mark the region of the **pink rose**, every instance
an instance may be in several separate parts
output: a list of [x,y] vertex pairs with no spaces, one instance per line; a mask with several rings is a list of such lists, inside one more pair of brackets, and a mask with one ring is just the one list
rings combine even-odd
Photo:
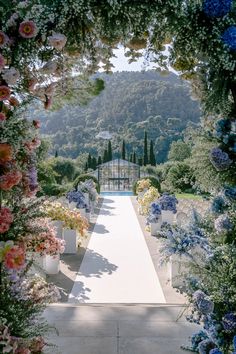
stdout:
[[24,21],[20,24],[19,28],[19,32],[22,37],[28,39],[32,38],[36,36],[38,31],[37,27],[33,21]]

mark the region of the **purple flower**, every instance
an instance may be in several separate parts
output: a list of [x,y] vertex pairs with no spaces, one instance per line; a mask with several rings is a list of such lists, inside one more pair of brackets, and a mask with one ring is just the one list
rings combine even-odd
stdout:
[[71,191],[67,193],[66,198],[68,199],[69,203],[74,202],[76,203],[76,208],[81,209],[87,209],[88,207],[87,203],[85,201],[85,197],[83,193],[79,191]]
[[161,215],[161,208],[159,204],[157,203],[152,203],[151,205],[150,212],[151,214],[156,215]]
[[199,301],[203,299],[207,296],[203,291],[199,290],[198,290],[194,292],[193,295],[193,299],[198,302]]
[[222,17],[226,15],[226,14],[230,12],[232,4],[232,0],[205,0],[203,3],[203,10],[207,17],[213,18]]
[[212,164],[218,172],[219,171],[223,171],[229,168],[233,161],[231,159],[230,161],[229,155],[225,152],[224,152],[219,148],[216,147],[211,150],[210,155],[209,157]]
[[37,174],[37,170],[35,166],[31,166],[28,171],[29,187],[31,191],[33,191],[38,188]]
[[208,339],[208,337],[206,333],[207,332],[205,332],[201,330],[198,332],[193,335],[192,334],[191,341],[192,349],[195,350],[197,350],[199,343],[206,339]]
[[227,232],[232,230],[233,226],[228,216],[229,215],[224,214],[222,215],[221,215],[215,220],[214,225],[217,232]]
[[227,313],[222,319],[222,323],[225,330],[225,331],[229,332],[233,332],[236,331],[236,313],[230,312],[232,313]]
[[227,45],[231,50],[235,51],[236,49],[236,26],[231,26],[225,30],[222,36],[222,39],[226,46]]

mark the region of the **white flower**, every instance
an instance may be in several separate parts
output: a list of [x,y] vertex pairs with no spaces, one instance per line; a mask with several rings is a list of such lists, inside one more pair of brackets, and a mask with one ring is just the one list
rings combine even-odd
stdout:
[[54,48],[58,50],[62,50],[64,47],[67,41],[67,39],[65,35],[60,33],[54,33],[52,36],[48,37],[48,41],[50,45]]
[[12,68],[4,70],[3,74],[2,75],[3,79],[5,80],[8,85],[15,85],[17,81],[20,77],[20,74],[18,70],[13,67]]

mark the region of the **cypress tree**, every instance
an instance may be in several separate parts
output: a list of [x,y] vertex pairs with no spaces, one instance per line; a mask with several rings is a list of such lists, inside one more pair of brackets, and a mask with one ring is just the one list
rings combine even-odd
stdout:
[[92,158],[90,154],[89,152],[87,164],[88,169],[91,168],[92,168]]
[[150,149],[149,158],[149,162],[152,166],[156,166],[156,160],[154,152],[154,147],[152,139],[150,142]]
[[144,135],[144,150],[143,161],[143,165],[145,166],[147,165],[149,161],[148,160],[148,150],[147,137],[147,133],[145,130]]
[[129,160],[131,162],[133,162],[133,153],[130,153]]
[[133,163],[137,164],[136,163],[136,154],[134,150],[133,157]]
[[143,158],[141,157],[142,158],[138,158],[138,162],[139,166],[142,166],[143,164]]
[[103,163],[108,162],[108,153],[107,149],[104,150],[103,159]]
[[91,166],[92,164],[92,169],[95,170],[97,166],[97,161],[96,157],[92,157]]
[[125,140],[123,140],[122,145],[122,159],[125,160],[126,158],[126,151]]
[[58,156],[58,150],[56,150],[55,153],[55,158],[59,157]]
[[108,151],[108,161],[111,161],[112,159],[112,145],[110,140],[109,139],[107,151]]
[[89,170],[88,169],[88,163],[86,161],[85,167],[85,171]]
[[100,155],[98,157],[97,165],[101,165],[102,163],[102,159]]

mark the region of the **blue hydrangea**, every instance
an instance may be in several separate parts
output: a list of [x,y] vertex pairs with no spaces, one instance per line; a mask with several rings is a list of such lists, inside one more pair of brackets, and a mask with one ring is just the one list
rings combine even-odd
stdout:
[[211,207],[211,211],[214,213],[222,213],[224,210],[226,206],[226,204],[225,199],[221,196],[216,196],[212,201]]
[[212,349],[210,350],[209,354],[223,354],[222,351],[217,348]]
[[236,187],[225,187],[223,192],[225,196],[226,197],[230,200],[233,201],[235,200],[236,202]]
[[159,214],[154,215],[156,214],[150,214],[149,216],[148,214],[147,220],[147,224],[154,223],[158,223],[160,221],[161,217],[161,215]]
[[160,206],[162,211],[163,210],[168,210],[173,212],[174,213],[178,212],[177,211],[176,204],[177,206],[178,201],[174,195],[170,195],[167,193],[163,193],[163,195],[158,199],[158,203]]
[[228,154],[217,147],[216,147],[211,150],[210,155],[209,157],[212,164],[215,168],[218,171],[222,171],[227,170],[232,163],[233,161],[230,159]]
[[227,45],[231,50],[235,51],[236,49],[236,26],[231,26],[225,30],[222,36],[222,39],[226,46]]
[[230,12],[232,4],[232,0],[205,0],[203,3],[203,10],[206,15],[207,16],[211,18],[223,17],[224,16],[228,13]]
[[236,334],[233,338],[233,345],[235,352],[236,350]]
[[157,203],[152,203],[150,207],[150,213],[154,215],[161,215],[161,208],[159,204]]
[[203,299],[207,296],[204,292],[200,290],[196,290],[193,294],[193,299],[197,302]]
[[76,203],[76,208],[81,209],[88,209],[88,206],[86,202],[85,203],[85,198],[84,194],[80,191],[71,191],[67,193],[66,198],[68,199],[69,203],[74,202]]
[[227,214],[222,214],[224,215],[221,215],[215,220],[214,225],[217,232],[227,232],[232,230],[233,226]]
[[216,346],[214,342],[213,343],[210,339],[206,339],[201,342],[200,342],[198,346],[198,350],[199,354],[208,354],[210,350],[215,348]]
[[198,332],[193,335],[192,334],[191,340],[192,350],[197,350],[199,343],[206,339],[208,339],[208,337],[205,331],[201,330]]
[[197,306],[200,312],[205,315],[212,313],[214,309],[214,304],[210,299],[206,297],[206,298],[201,299],[198,301],[197,302]]
[[236,331],[236,313],[230,312],[231,313],[227,313],[222,319],[222,323],[225,330],[226,331],[228,332],[232,332]]

